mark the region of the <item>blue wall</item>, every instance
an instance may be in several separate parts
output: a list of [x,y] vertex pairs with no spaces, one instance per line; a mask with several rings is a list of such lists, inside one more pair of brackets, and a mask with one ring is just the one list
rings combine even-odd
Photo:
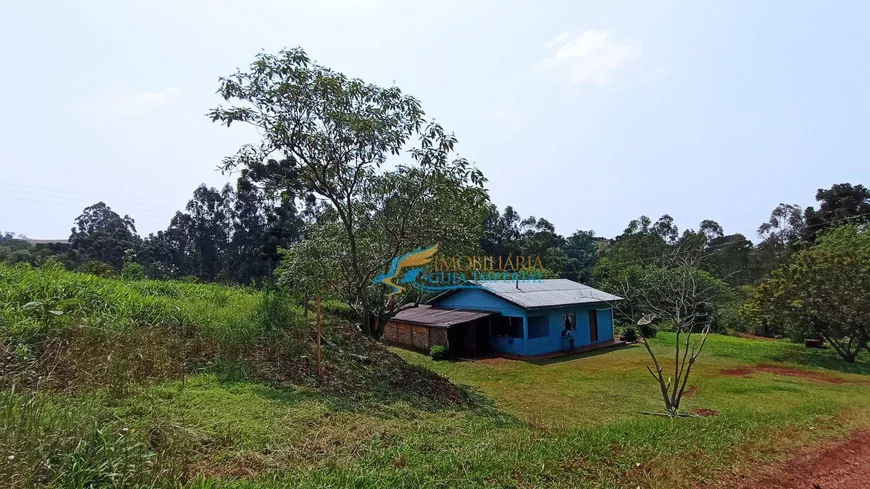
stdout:
[[550,329],[548,337],[538,338],[528,338],[524,355],[536,355],[564,350],[562,335],[564,320],[563,315],[574,312],[576,319],[576,329],[573,333],[575,339],[574,344],[575,348],[592,344],[590,331],[589,316],[589,309],[597,309],[598,337],[598,342],[609,341],[613,339],[613,332],[612,311],[610,307],[602,304],[587,306],[575,306],[556,308],[534,309],[527,311],[528,317],[545,316],[549,318]]
[[496,311],[501,313],[505,316],[516,317],[525,317],[525,313],[523,309],[488,292],[478,289],[462,289],[441,300],[437,303],[440,307],[479,310]]
[[[526,337],[528,325],[526,321],[525,310],[490,293],[479,289],[464,289],[458,291],[438,302],[439,307],[492,311],[499,312],[502,316],[523,318],[524,322],[523,329]],[[495,351],[523,355],[525,340],[521,338],[494,336],[489,336],[490,347]]]
[[[604,304],[585,306],[576,306],[525,310],[486,291],[474,289],[463,289],[437,302],[440,307],[493,311],[508,317],[523,317],[524,338],[490,336],[490,346],[495,351],[523,355],[539,355],[563,350],[562,338],[563,322],[563,315],[572,312],[576,314],[575,348],[590,345],[589,309],[597,309],[599,338],[598,342],[613,340],[613,324],[611,308]],[[546,315],[549,323],[548,335],[538,338],[529,338],[529,318],[533,318]]]

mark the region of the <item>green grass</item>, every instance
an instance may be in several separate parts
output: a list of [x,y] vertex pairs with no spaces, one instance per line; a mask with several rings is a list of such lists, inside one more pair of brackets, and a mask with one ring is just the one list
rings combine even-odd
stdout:
[[[122,331],[146,325],[177,329],[191,328],[203,336],[225,344],[248,342],[261,335],[264,323],[259,316],[264,294],[247,288],[153,280],[129,281],[66,271],[60,266],[36,268],[24,265],[12,266],[0,264],[0,329],[7,337],[26,339],[48,332],[53,333],[72,324],[92,328]],[[40,302],[44,307],[28,310],[22,307],[31,302]],[[45,310],[60,310],[64,315],[49,314]],[[301,315],[301,309],[295,309],[292,314]]]
[[[473,362],[434,362],[424,355],[396,349],[409,362],[425,366],[461,384],[470,386],[495,401],[498,407],[533,424],[554,427],[594,426],[634,418],[639,412],[663,410],[656,385],[645,366],[651,364],[648,354],[640,344],[541,362],[529,362],[501,359],[490,359]],[[751,340],[721,335],[711,335],[706,350],[694,368],[688,385],[696,388],[693,397],[684,401],[683,408],[706,408],[724,411],[744,407],[770,413],[792,409],[806,404],[808,396],[822,397],[831,405],[848,407],[854,403],[870,407],[870,392],[864,393],[870,381],[870,364],[864,358],[854,365],[844,364],[832,351],[810,350],[791,342]],[[759,365],[780,364],[790,367],[825,373],[848,382],[841,384],[756,372],[749,377],[721,375],[722,370]],[[662,333],[650,342],[661,361],[667,361],[673,353],[673,334]],[[818,363],[830,368],[823,370]]]
[[[686,401],[687,406],[721,410],[719,417],[676,419],[638,414],[645,410],[659,410],[655,385],[643,369],[647,353],[636,346],[540,364],[502,359],[473,362],[433,362],[425,355],[399,350],[402,357],[436,370],[492,399],[495,405],[422,410],[402,401],[361,405],[347,397],[310,388],[278,387],[250,381],[224,381],[212,374],[156,384],[117,403],[100,390],[74,399],[92,419],[104,419],[112,434],[129,427],[132,438],[146,443],[155,426],[173,428],[169,451],[184,447],[192,455],[186,468],[187,487],[279,488],[299,487],[689,487],[711,480],[723,471],[747,471],[750,462],[782,456],[784,449],[844,435],[851,429],[870,426],[870,379],[863,375],[801,365],[801,352],[788,343],[713,336],[690,385],[698,385],[695,397]],[[780,366],[807,368],[846,380],[841,384],[762,373],[741,377],[721,376],[720,370],[773,363],[782,354],[796,359]],[[669,334],[656,339],[655,348],[664,354]],[[161,444],[150,451],[160,454]]]
[[[641,413],[663,410],[656,385],[645,369],[650,359],[639,345],[539,362],[497,359],[468,362],[432,361],[428,356],[403,350],[392,350],[416,368],[434,371],[465,387],[474,403],[440,402],[438,380],[424,377],[391,354],[329,324],[325,378],[313,379],[310,326],[300,321],[300,310],[283,305],[283,298],[247,289],[182,283],[105,279],[58,270],[0,266],[0,333],[6,356],[0,359],[3,387],[0,391],[0,487],[175,487],[202,488],[365,487],[471,488],[476,487],[634,487],[689,488],[727,473],[751,473],[755,463],[781,458],[790,448],[845,436],[850,430],[870,427],[870,365],[864,357],[854,365],[843,364],[831,350],[809,350],[792,343],[712,335],[691,377],[694,394],[682,407],[719,410],[719,416],[673,420]],[[91,362],[70,364],[101,379],[72,377],[72,389],[45,387],[37,377],[60,374],[33,365],[58,365],[57,358]],[[187,376],[158,366],[178,361],[179,347],[188,355],[191,335],[217,348],[203,363],[182,355]],[[841,383],[755,371],[744,376],[724,375],[722,370],[749,369],[759,365],[773,365],[839,379]],[[651,344],[664,360],[674,335],[662,332]],[[22,310],[32,300],[63,308],[64,315],[45,314],[46,308]],[[166,340],[161,331],[183,332]],[[261,375],[267,363],[275,372]],[[75,305],[56,305],[73,298]]]

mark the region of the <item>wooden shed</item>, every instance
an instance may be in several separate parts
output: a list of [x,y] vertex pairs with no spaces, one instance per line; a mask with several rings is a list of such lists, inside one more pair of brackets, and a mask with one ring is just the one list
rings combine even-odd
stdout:
[[428,352],[432,346],[442,345],[455,355],[464,352],[484,352],[489,350],[490,316],[498,313],[487,311],[477,311],[458,309],[447,309],[426,305],[421,305],[416,307],[405,309],[389,320],[385,327],[383,340],[396,345]]

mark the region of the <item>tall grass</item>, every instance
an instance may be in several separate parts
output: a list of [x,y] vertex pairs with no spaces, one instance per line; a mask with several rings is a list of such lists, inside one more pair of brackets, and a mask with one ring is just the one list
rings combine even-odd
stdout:
[[[24,265],[11,266],[0,264],[0,332],[5,338],[23,342],[74,326],[122,332],[145,326],[173,329],[228,345],[248,343],[261,336],[268,324],[262,320],[265,296],[262,292],[240,287],[153,280],[127,281],[67,271],[57,266],[35,268]],[[282,321],[298,322],[303,311],[284,305]]]

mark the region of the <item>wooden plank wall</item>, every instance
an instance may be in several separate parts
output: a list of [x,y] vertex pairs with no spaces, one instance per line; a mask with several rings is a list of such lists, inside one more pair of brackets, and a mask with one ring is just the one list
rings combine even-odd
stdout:
[[430,327],[395,321],[389,321],[385,327],[384,334],[384,339],[389,342],[428,352],[431,347],[435,345],[440,345],[445,347],[449,347],[448,337],[446,328]]

